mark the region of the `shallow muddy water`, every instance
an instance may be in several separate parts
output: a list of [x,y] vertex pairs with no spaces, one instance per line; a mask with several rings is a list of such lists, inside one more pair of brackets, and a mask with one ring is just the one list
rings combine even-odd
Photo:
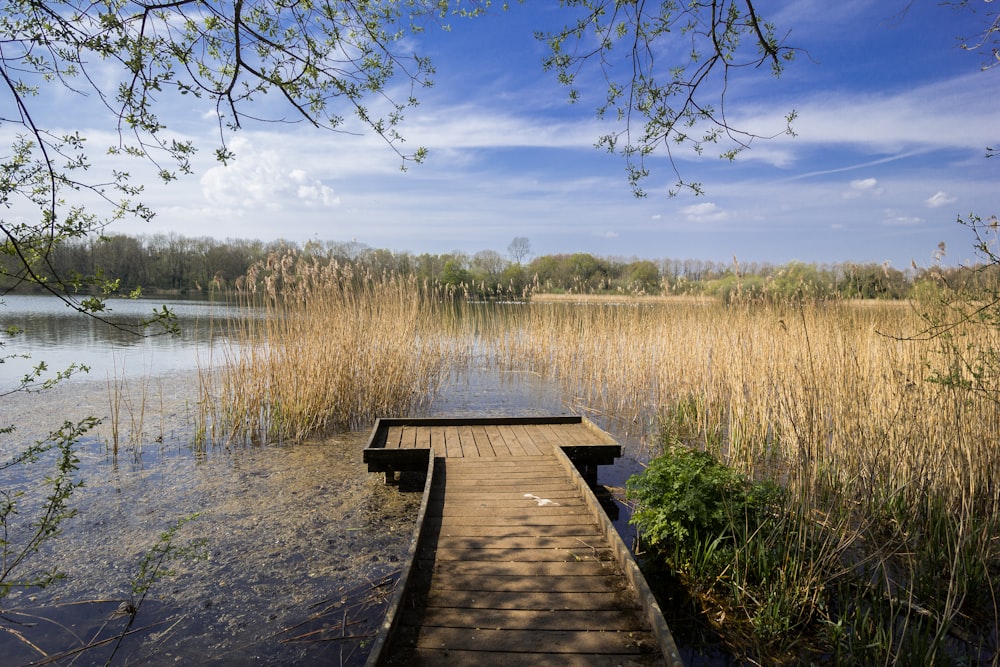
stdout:
[[[168,425],[163,440],[137,449],[120,449],[116,459],[99,437],[80,443],[80,476],[87,484],[73,495],[78,514],[31,565],[57,564],[67,577],[42,591],[15,592],[5,601],[4,616],[13,620],[19,634],[0,632],[0,653],[8,664],[21,664],[120,633],[128,619],[112,617],[120,604],[138,601],[130,589],[145,554],[155,547],[161,534],[185,518],[195,517],[180,528],[171,543],[181,547],[200,542],[195,558],[168,563],[175,574],[158,579],[140,605],[132,628],[148,628],[125,639],[115,662],[246,664],[255,660],[266,664],[321,661],[360,654],[378,616],[367,609],[387,593],[407,544],[420,496],[390,488],[366,471],[361,459],[366,433],[344,433],[296,445],[192,450],[182,428]],[[347,628],[334,634],[357,636],[356,640],[322,641],[319,633],[299,642],[290,639],[313,630],[342,625],[346,614]],[[104,664],[110,646],[83,653],[74,664]],[[87,390],[79,385],[66,412],[85,408],[78,399]],[[34,465],[33,476],[48,474],[44,461]],[[59,396],[46,397],[50,410],[59,410]],[[73,623],[72,634],[58,627]]]
[[[14,591],[4,603],[5,625],[15,630],[0,632],[0,653],[10,665],[25,664],[96,643],[96,647],[56,662],[77,665],[104,664],[114,650],[114,664],[362,664],[407,548],[419,502],[419,491],[384,486],[380,475],[368,474],[361,457],[369,432],[343,432],[296,445],[193,448],[192,372],[177,371],[132,382],[131,389],[142,394],[146,408],[140,420],[123,409],[117,457],[113,454],[110,423],[103,423],[80,444],[80,477],[87,484],[72,499],[78,515],[67,523],[65,532],[32,561],[34,566],[57,564],[67,577],[44,590]],[[545,415],[573,413],[553,387],[534,374],[502,374],[474,368],[453,376],[426,415]],[[4,420],[20,425],[15,436],[0,436],[5,460],[18,445],[40,437],[62,421],[109,413],[108,383],[72,381],[40,395],[13,395],[4,398]],[[143,600],[130,591],[144,556],[156,547],[161,533],[191,516],[171,540],[178,548],[201,544],[193,558],[169,562],[173,574],[157,579]],[[613,469],[602,469],[600,483],[619,488],[639,464],[627,457]],[[30,489],[52,470],[45,461],[32,465],[29,478],[6,479],[4,485]],[[124,642],[111,641],[127,628],[127,604],[137,604],[139,611]],[[133,423],[144,430],[143,438],[131,437],[127,427]],[[621,513],[617,523],[628,536],[627,515]]]
[[[4,602],[0,624],[0,655],[5,666],[34,663],[86,665],[111,664],[363,664],[407,549],[420,499],[419,489],[388,487],[361,462],[368,431],[334,433],[305,443],[243,447],[195,447],[197,370],[213,350],[205,342],[213,305],[181,303],[182,329],[190,333],[180,339],[119,340],[87,323],[24,299],[0,312],[26,320],[36,334],[17,343],[40,359],[87,362],[94,369],[41,393],[0,396],[0,422],[19,426],[13,435],[0,435],[0,457],[3,461],[63,423],[94,415],[105,420],[79,443],[79,478],[86,482],[71,499],[78,514],[64,524],[64,532],[30,560],[33,570],[57,565],[66,577],[43,590],[13,590]],[[588,414],[552,383],[532,373],[502,373],[474,366],[454,372],[422,416]],[[641,425],[615,424],[589,414],[627,447],[617,466],[601,468],[599,482],[619,492],[628,476],[642,468],[636,459]],[[160,535],[181,523],[169,544],[192,552],[166,563],[144,597],[131,588],[141,577],[141,563],[161,545]],[[0,490],[26,492],[25,501],[37,500],[42,478],[53,473],[50,460],[0,471]],[[33,515],[28,506],[10,525],[12,542],[26,535]],[[633,538],[625,506],[611,502],[610,509],[627,543]],[[0,364],[0,393],[24,371]],[[120,310],[145,306],[124,303]],[[110,419],[113,403],[119,418]],[[134,620],[126,611],[138,607]]]

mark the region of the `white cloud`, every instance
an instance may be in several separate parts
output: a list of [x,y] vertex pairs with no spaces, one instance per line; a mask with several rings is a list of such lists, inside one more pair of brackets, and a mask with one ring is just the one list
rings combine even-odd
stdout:
[[[730,119],[735,127],[770,128],[777,126],[779,116],[774,109],[795,108],[798,115],[794,123],[795,136],[779,135],[767,142],[769,150],[788,149],[797,153],[811,145],[853,145],[881,154],[894,154],[945,147],[972,150],[981,155],[985,137],[996,137],[996,111],[993,102],[1000,93],[1000,79],[987,77],[977,71],[970,74],[886,94],[861,94],[848,90],[817,93],[806,99],[770,100],[755,109],[747,105],[747,111]],[[970,96],[969,90],[979,90],[979,94]],[[757,151],[757,145],[747,153]]]
[[875,196],[879,196],[884,193],[884,189],[879,184],[877,179],[873,178],[860,179],[852,180],[849,185],[850,189],[843,194],[843,197],[849,199],[860,197],[864,194]]
[[610,238],[608,239],[618,238],[619,234],[616,232],[609,230],[602,232],[594,232],[594,236],[602,238]]
[[724,211],[714,203],[706,202],[706,203],[691,205],[683,208],[682,212],[689,221],[701,223],[708,222],[715,222],[727,220],[729,216],[728,212]]
[[933,208],[937,208],[954,203],[957,199],[954,197],[943,191],[939,191],[924,201],[927,207]]
[[897,211],[891,210],[885,210],[882,225],[897,227],[913,227],[921,224],[925,221],[919,217],[907,215]]
[[311,177],[304,169],[287,166],[287,154],[271,149],[257,149],[248,139],[238,137],[231,142],[231,148],[237,155],[237,159],[227,165],[218,165],[207,170],[200,179],[202,194],[209,204],[215,207],[232,211],[264,210],[269,211],[284,210],[291,206],[330,207],[339,205],[340,200],[331,188]]

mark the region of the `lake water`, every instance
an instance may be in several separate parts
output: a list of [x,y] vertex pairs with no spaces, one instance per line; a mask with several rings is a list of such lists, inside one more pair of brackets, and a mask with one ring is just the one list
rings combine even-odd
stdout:
[[[54,298],[8,296],[0,307],[0,331],[13,324],[25,332],[9,339],[1,354],[29,354],[31,360],[11,359],[0,365],[0,394],[9,390],[40,360],[54,371],[82,362],[92,369],[42,393],[0,395],[0,423],[18,425],[13,435],[0,435],[2,461],[59,426],[94,414],[105,421],[79,443],[80,477],[87,483],[72,498],[79,515],[67,522],[65,532],[30,561],[39,566],[58,565],[68,576],[45,590],[14,590],[4,602],[5,625],[16,632],[0,631],[0,654],[16,665],[122,634],[129,617],[114,613],[121,604],[138,604],[140,612],[112,662],[244,664],[248,662],[362,664],[409,539],[420,495],[385,486],[377,475],[368,474],[361,459],[368,432],[343,432],[303,443],[256,447],[194,447],[198,374],[222,348],[229,309],[225,305],[188,301],[165,302],[178,315],[181,336],[135,337],[76,313]],[[557,385],[531,373],[499,373],[473,361],[446,384],[424,416],[570,414],[582,409],[567,403]],[[172,562],[173,575],[156,580],[144,599],[131,591],[144,557],[153,551],[162,532],[194,516],[177,530],[175,545],[199,544],[198,559]],[[29,467],[0,470],[0,489],[36,493],[52,462],[44,460]],[[163,302],[114,300],[111,315],[131,324],[147,316]],[[600,483],[618,488],[641,467],[634,455],[600,471]],[[74,665],[104,664],[114,650],[114,641],[77,655]],[[588,414],[634,452],[637,445],[627,428]],[[630,543],[627,509],[619,504],[618,528]],[[14,540],[28,528],[28,510],[15,522]]]

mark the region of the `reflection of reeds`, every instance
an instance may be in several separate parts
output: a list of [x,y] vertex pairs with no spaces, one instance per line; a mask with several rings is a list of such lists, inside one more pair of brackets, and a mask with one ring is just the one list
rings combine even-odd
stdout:
[[212,440],[296,438],[329,428],[358,426],[379,416],[405,414],[433,394],[451,348],[442,341],[437,323],[438,301],[413,279],[366,273],[331,262],[311,260],[292,252],[270,257],[265,264],[254,268],[237,288],[243,314],[235,321],[224,365],[217,375],[202,371],[203,422]]

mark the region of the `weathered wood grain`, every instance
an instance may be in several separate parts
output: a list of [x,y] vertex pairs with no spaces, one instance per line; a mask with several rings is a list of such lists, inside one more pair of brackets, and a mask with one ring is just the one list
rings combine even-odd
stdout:
[[370,470],[394,469],[391,458],[370,450],[384,448],[403,454],[409,450],[429,451],[434,460],[426,488],[418,540],[409,564],[406,591],[400,593],[396,616],[388,626],[393,637],[381,642],[370,664],[413,665],[512,665],[533,664],[584,665],[677,665],[676,650],[662,621],[651,622],[648,601],[638,595],[634,571],[622,566],[622,557],[630,558],[587,485],[563,450],[590,472],[620,455],[620,446],[588,420],[570,417],[551,418],[483,418],[388,420],[375,428],[366,455]]

